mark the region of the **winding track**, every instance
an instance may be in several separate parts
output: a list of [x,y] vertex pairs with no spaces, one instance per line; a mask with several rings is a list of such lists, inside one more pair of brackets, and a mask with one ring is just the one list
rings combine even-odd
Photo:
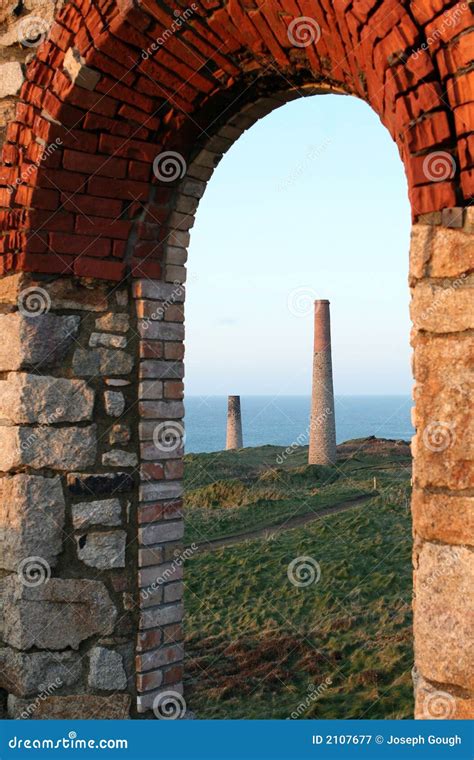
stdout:
[[256,529],[199,543],[195,553],[201,553],[205,551],[212,551],[234,545],[247,540],[262,538],[269,539],[278,534],[287,530],[299,527],[322,518],[327,515],[348,510],[356,506],[369,501],[377,496],[379,492],[375,491],[370,494],[363,494],[344,501],[329,507],[317,513],[313,512],[289,518],[282,522],[266,526]]

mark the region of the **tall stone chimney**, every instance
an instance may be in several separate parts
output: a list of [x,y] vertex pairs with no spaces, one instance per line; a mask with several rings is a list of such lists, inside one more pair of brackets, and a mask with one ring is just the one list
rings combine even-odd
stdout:
[[315,305],[312,393],[308,464],[334,464],[336,460],[336,441],[334,399],[332,367],[330,322],[330,309],[328,300],[316,300]]
[[243,446],[242,426],[241,413],[240,396],[230,395],[228,399],[227,428],[226,447],[227,450],[233,450],[242,448]]

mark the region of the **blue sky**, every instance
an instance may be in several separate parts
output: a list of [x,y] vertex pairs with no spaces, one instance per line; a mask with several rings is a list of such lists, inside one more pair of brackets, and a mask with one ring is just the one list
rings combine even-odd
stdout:
[[189,249],[186,321],[186,392],[190,395],[264,394],[301,395],[310,394],[313,317],[309,304],[313,298],[328,298],[331,302],[335,394],[408,394],[411,387],[407,280],[410,220],[406,178],[396,145],[369,105],[352,97],[317,95],[291,102],[260,120],[236,142],[217,167],[199,207]]

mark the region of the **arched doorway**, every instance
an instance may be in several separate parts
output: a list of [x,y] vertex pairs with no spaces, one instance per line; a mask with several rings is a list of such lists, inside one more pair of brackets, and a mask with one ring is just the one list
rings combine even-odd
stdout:
[[[180,622],[182,613],[177,582],[181,524],[182,310],[187,246],[197,204],[220,156],[254,121],[293,97],[330,90],[358,95],[372,106],[397,142],[408,177],[413,218],[410,283],[413,290],[416,420],[414,485],[415,649],[418,703],[441,689],[456,701],[450,717],[469,715],[472,685],[465,607],[470,559],[466,521],[472,473],[464,403],[467,381],[466,357],[470,343],[468,299],[472,224],[472,151],[468,140],[472,79],[467,50],[472,13],[467,3],[405,7],[390,2],[318,3],[313,8],[269,5],[247,9],[233,2],[223,7],[194,3],[179,15],[150,3],[86,1],[64,6],[40,34],[16,26],[23,48],[40,44],[28,66],[3,148],[2,211],[3,328],[15,342],[1,364],[7,383],[27,388],[3,412],[11,424],[1,427],[4,480],[11,508],[5,518],[10,556],[6,562],[7,662],[12,670],[12,648],[25,654],[32,644],[74,660],[77,649],[88,665],[69,694],[67,679],[43,704],[55,714],[117,716],[136,695],[139,712],[148,712],[164,689],[180,690]],[[28,489],[45,489],[61,528],[49,527],[42,545],[26,526],[34,511]],[[42,640],[32,626],[32,607],[55,610],[57,618],[71,613],[79,597],[83,600],[85,625],[72,615],[63,637],[54,629]],[[53,574],[47,583],[30,586],[17,577],[18,564],[39,555]],[[16,677],[7,681],[12,715],[23,710],[30,691]],[[115,511],[90,518],[91,503],[119,495]],[[113,700],[97,693],[112,662],[116,665]],[[40,289],[40,314],[23,305],[30,288]],[[43,394],[56,395],[59,379],[64,401],[59,411],[49,409]],[[449,584],[442,583],[434,568],[449,562]],[[26,408],[26,398],[40,399],[31,411]],[[136,664],[130,646],[138,633]],[[137,311],[131,310],[126,291],[134,297]],[[66,403],[81,396],[82,408]],[[111,418],[118,420],[111,440]],[[157,596],[143,594],[152,585]]]

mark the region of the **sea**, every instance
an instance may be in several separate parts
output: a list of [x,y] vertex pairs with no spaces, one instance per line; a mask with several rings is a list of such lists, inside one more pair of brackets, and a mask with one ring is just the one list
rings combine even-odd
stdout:
[[[241,396],[241,403],[244,447],[272,444],[285,447],[295,443],[305,446],[308,442],[308,430],[310,414],[310,396]],[[414,433],[410,417],[410,411],[413,403],[410,396],[386,396],[382,395],[350,396],[335,397],[336,435],[338,444],[351,439],[370,436],[409,441]],[[225,448],[227,407],[227,398],[223,396],[187,396],[185,404],[186,453],[194,453],[219,451]]]

